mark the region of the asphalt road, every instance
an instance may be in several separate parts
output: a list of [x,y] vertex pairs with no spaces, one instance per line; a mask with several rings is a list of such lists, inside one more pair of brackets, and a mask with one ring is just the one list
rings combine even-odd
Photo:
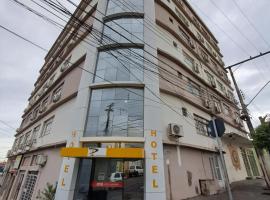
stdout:
[[[258,179],[254,180],[249,180],[241,181],[234,183],[231,185],[232,189],[232,192],[234,200],[270,200],[270,190],[265,190],[265,184],[264,180]],[[223,193],[219,194],[210,196],[202,196],[188,199],[191,200],[228,200],[228,196],[227,193]]]

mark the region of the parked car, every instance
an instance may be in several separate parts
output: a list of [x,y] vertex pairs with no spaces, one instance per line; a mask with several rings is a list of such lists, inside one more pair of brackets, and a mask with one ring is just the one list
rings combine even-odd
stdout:
[[125,175],[121,172],[113,172],[115,173],[111,173],[110,180],[112,182],[122,181],[124,176]]
[[142,176],[144,174],[144,170],[141,166],[137,166],[134,165],[130,166],[129,167],[129,176]]

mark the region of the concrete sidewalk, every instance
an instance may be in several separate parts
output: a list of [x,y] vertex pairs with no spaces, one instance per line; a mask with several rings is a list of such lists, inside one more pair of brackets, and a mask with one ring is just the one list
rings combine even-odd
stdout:
[[[270,190],[264,190],[265,186],[265,184],[264,180],[258,179],[254,180],[249,180],[241,181],[234,183],[231,185],[232,189],[232,192],[234,200],[270,200]],[[220,194],[209,196],[201,196],[193,198],[189,198],[189,200],[228,200],[228,196],[226,192]]]

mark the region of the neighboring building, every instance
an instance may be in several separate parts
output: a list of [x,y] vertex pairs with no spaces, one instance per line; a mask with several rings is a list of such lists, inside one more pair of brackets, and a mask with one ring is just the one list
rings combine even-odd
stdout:
[[213,116],[224,118],[226,131],[222,139],[224,156],[230,182],[243,180],[247,177],[260,176],[256,158],[240,117],[240,112],[233,95],[233,89],[230,84],[216,39],[190,6],[185,0],[92,0],[83,0],[45,58],[45,62],[29,99],[29,104],[22,117],[22,123],[17,132],[14,144],[8,155],[8,162],[0,195],[0,199],[36,199],[37,193],[45,188],[47,183],[57,185],[56,199],[124,199],[149,200],[182,199],[202,194],[212,194],[224,190],[224,177],[215,139],[209,135],[207,125]]

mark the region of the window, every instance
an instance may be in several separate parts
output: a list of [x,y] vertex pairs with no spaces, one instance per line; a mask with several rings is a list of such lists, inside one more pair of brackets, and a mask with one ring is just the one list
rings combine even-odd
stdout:
[[30,144],[31,138],[31,131],[30,131],[26,133],[25,136],[25,144],[28,145]]
[[173,19],[169,17],[170,22],[173,23]]
[[195,114],[194,113],[195,126],[198,134],[208,136],[210,136],[209,133],[207,126],[208,126],[209,120],[207,120]]
[[196,96],[200,96],[200,86],[192,81],[190,80],[188,80],[187,88],[188,92],[189,92],[194,95]]
[[41,107],[39,111],[40,113],[44,112],[47,108],[48,102],[49,97],[46,97],[42,102]]
[[214,78],[213,75],[212,75],[207,71],[205,69],[205,73],[207,77],[208,83],[212,85],[215,84]]
[[219,160],[217,156],[215,155],[216,156],[209,157],[210,164],[213,178],[218,180],[222,180],[221,170],[220,169],[219,164]]
[[143,136],[143,89],[123,88],[107,88],[105,89],[96,89],[92,91],[91,99],[85,136],[125,136],[138,137]]
[[217,83],[218,87],[218,90],[219,88],[220,92],[223,92],[221,93],[225,92],[225,88],[223,84],[219,81],[217,81],[218,85]]
[[229,115],[228,116],[232,113],[230,113],[230,109],[229,106],[228,106],[225,104],[223,104],[223,108],[225,115]]
[[55,103],[58,101],[59,101],[59,100],[61,97],[63,85],[59,86],[55,91],[54,89],[52,96],[52,100],[51,101]]
[[38,172],[34,171],[29,171],[26,178],[25,184],[24,184],[20,200],[28,200],[32,198],[32,195],[34,190]]
[[201,51],[200,49],[202,59],[206,62],[209,62],[208,56],[206,52],[205,51],[201,49]]
[[39,104],[34,110],[33,112],[32,119],[35,120],[37,118],[40,106]]
[[32,157],[31,164],[29,165],[33,166],[37,165],[36,160],[37,160],[37,156],[39,155],[33,155]]
[[36,126],[33,130],[32,137],[32,139],[31,139],[33,143],[36,143],[36,139],[39,131],[40,129],[40,125]]
[[143,13],[144,11],[144,6],[143,8],[144,2],[143,0],[110,0],[108,4],[107,15],[116,14],[114,13],[129,12],[138,12]]
[[175,11],[178,16],[183,23],[187,26],[189,26],[189,22],[188,21],[183,15],[176,7],[175,10]]
[[55,118],[50,118],[50,119],[44,122],[43,129],[41,135],[41,137],[47,135],[51,133],[52,129],[53,119]]
[[179,29],[181,38],[187,43],[190,43],[190,36],[189,38],[188,34],[184,33],[186,32],[184,31],[183,30],[179,25],[178,28]]
[[[96,70],[96,76],[94,82],[117,81],[139,81],[139,82],[143,81],[143,68],[142,66],[144,65],[143,60],[143,50],[141,49],[129,48],[129,50],[127,49],[118,49],[117,52],[112,50],[108,51],[103,51],[99,53]],[[128,51],[131,50],[133,51]]]
[[194,65],[194,59],[186,53],[184,52],[183,51],[184,61],[187,65],[189,68],[193,69]]
[[[130,43],[131,40],[134,43],[143,43],[144,28],[143,19],[141,18],[120,18],[122,19],[118,19],[111,21],[106,22],[107,27],[106,25],[104,28],[104,36],[103,38],[104,44],[113,43]],[[117,32],[121,33],[121,35],[120,36]],[[115,31],[111,30],[114,29]]]

